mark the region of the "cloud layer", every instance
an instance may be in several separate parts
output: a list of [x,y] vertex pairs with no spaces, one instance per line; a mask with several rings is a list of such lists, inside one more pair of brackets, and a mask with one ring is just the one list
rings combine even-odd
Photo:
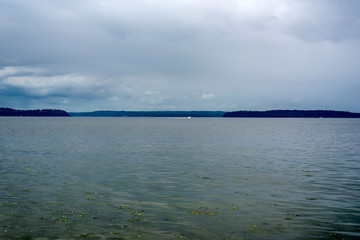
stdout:
[[120,1],[110,0],[48,1],[2,0],[0,5],[0,100],[3,106],[21,108],[37,108],[54,107],[72,111],[88,111],[102,109],[123,110],[236,110],[240,109],[259,110],[278,108],[324,109],[359,111],[360,69],[358,65],[360,53],[360,2],[353,0],[346,1],[334,0],[305,1],[295,0],[232,0],[228,1],[210,0],[161,1],[149,0]]

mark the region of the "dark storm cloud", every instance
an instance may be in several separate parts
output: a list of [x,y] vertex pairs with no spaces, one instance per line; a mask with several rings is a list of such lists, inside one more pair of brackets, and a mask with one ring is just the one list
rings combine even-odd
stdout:
[[302,1],[298,0],[246,1],[219,1],[215,0],[183,1],[102,1],[98,0],[84,1],[6,1],[0,1],[0,92],[3,105],[13,107],[31,107],[54,106],[69,110],[122,109],[134,110],[167,109],[222,109],[227,110],[281,108],[330,108],[359,111],[359,95],[353,91],[359,88],[360,71],[358,67],[360,48],[360,21],[358,15],[360,4],[356,1]]

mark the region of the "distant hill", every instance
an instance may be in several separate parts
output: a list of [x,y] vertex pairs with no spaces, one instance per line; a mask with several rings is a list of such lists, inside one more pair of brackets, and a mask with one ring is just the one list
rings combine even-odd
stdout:
[[67,117],[71,116],[65,111],[56,109],[46,109],[38,110],[40,109],[34,110],[19,110],[8,108],[0,108],[0,116],[16,116],[35,117],[37,116],[42,117]]
[[255,118],[360,118],[360,113],[355,113],[342,111],[324,110],[272,110],[268,111],[240,111],[228,112],[224,114],[224,117],[233,117],[248,118],[246,117]]
[[69,112],[70,116],[79,117],[222,117],[226,113],[222,111],[95,111],[93,112]]

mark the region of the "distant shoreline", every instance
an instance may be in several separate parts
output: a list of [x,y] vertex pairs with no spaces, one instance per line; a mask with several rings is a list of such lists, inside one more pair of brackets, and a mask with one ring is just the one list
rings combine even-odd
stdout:
[[236,111],[232,112],[218,111],[105,111],[83,112],[69,112],[70,116],[77,117],[213,117],[236,118],[360,118],[360,113],[355,113],[343,111],[323,110],[271,110],[267,111]]
[[226,112],[224,111],[95,111],[93,112],[69,112],[70,116],[77,117],[223,117]]
[[280,110],[258,111],[235,111],[231,112],[219,111],[104,111],[82,112],[67,112],[63,110],[55,109],[19,110],[8,108],[0,108],[0,116],[11,116],[34,117],[183,117],[196,117],[239,118],[360,118],[360,113],[349,112],[345,111],[323,110]]
[[8,108],[0,108],[0,116],[6,116],[10,117],[14,116],[23,117],[70,117],[70,116],[66,111],[57,109],[45,109],[39,110],[41,109],[31,110],[20,110]]
[[271,110],[267,111],[238,111],[225,113],[223,117],[228,118],[360,118],[360,113],[356,113],[343,111],[323,110]]

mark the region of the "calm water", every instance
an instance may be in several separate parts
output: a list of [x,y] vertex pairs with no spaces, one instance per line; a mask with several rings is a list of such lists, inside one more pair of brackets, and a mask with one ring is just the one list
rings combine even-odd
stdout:
[[176,239],[360,239],[360,119],[237,119],[205,118],[181,119],[159,118],[0,118],[0,239]]

